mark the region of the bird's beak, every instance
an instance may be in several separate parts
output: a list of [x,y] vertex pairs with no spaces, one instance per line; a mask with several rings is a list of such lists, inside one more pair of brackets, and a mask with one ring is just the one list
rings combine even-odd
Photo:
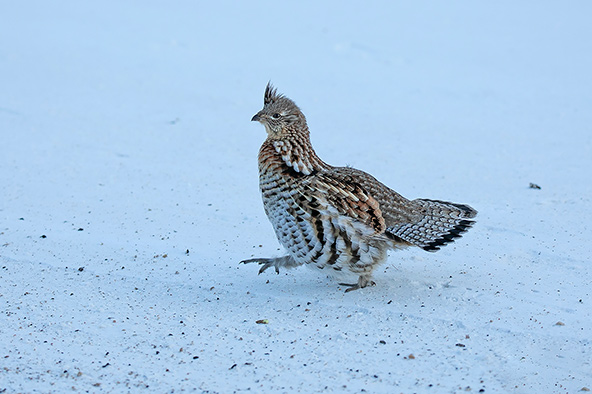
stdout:
[[259,113],[255,115],[254,115],[251,120],[252,121],[260,121],[261,119],[259,115]]

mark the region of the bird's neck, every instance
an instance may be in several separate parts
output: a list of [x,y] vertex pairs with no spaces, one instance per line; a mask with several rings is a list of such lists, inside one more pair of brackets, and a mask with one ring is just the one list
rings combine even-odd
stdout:
[[287,167],[296,173],[304,175],[309,175],[321,170],[331,167],[318,157],[311,144],[308,135],[295,134],[281,139],[274,139],[268,138],[261,147],[259,158],[260,166],[262,171],[274,163],[282,165]]

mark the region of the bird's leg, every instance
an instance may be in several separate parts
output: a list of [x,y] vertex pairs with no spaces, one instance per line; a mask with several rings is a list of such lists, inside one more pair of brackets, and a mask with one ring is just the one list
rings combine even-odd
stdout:
[[343,286],[348,286],[348,287],[345,291],[346,293],[352,291],[363,288],[369,286],[375,286],[376,284],[372,279],[371,281],[370,276],[363,275],[359,275],[358,283],[354,284],[338,283]]
[[274,258],[255,258],[241,261],[240,263],[244,264],[253,263],[257,263],[261,265],[259,272],[260,274],[270,267],[274,267],[277,274],[279,274],[279,268],[292,268],[301,265],[301,263],[297,263],[291,256],[287,255],[282,257]]

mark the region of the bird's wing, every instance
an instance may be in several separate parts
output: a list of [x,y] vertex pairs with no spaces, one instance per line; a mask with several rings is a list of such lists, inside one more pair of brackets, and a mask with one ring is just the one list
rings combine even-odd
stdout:
[[401,203],[410,202],[383,185],[367,173],[347,167],[335,167],[329,170],[318,172],[304,181],[302,185],[306,191],[302,196],[316,196],[307,198],[303,197],[301,201],[309,206],[314,205],[326,206],[325,209],[335,210],[338,215],[352,219],[363,224],[373,230],[374,234],[383,234],[394,223],[409,222],[415,219],[404,208]]
[[371,175],[365,172],[349,167],[334,168],[335,173],[360,185],[366,192],[370,196],[378,202],[387,229],[403,223],[413,223],[421,219],[423,213],[420,207],[383,184]]
[[303,186],[305,191],[302,195],[309,196],[304,203],[312,207],[317,206],[329,216],[344,219],[350,219],[362,223],[376,234],[383,234],[386,228],[385,222],[378,202],[357,182],[352,178],[333,171],[323,171],[312,176],[303,182]]

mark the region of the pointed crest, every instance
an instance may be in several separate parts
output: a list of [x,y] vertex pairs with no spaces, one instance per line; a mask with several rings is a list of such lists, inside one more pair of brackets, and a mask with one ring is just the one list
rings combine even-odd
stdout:
[[271,81],[269,81],[266,87],[264,97],[264,104],[266,105],[273,102],[282,97],[284,96],[280,94],[277,94],[277,89],[272,86]]

